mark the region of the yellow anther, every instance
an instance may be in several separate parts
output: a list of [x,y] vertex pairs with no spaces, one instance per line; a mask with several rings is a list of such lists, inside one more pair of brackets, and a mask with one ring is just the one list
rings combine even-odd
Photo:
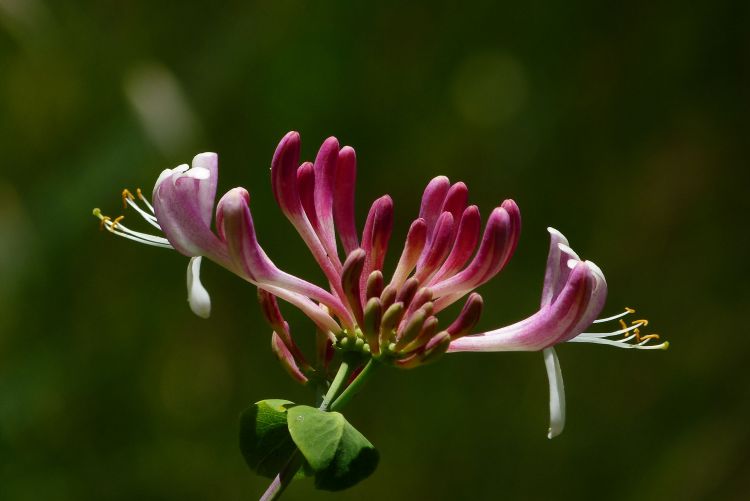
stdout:
[[[109,216],[105,216],[100,214],[99,216],[100,218],[100,230],[104,230],[107,222],[111,222],[111,218]],[[109,229],[109,227],[106,228]]]
[[625,311],[630,314],[635,313],[635,309],[629,308],[630,307],[625,307]]
[[137,188],[136,193],[137,193],[137,197],[142,200],[145,200],[144,195],[143,197],[142,190],[139,188]]
[[121,196],[122,198],[123,204],[123,208],[127,208],[127,200],[130,199],[131,201],[135,198],[132,194],[128,189],[123,189]]
[[657,340],[661,337],[657,334],[648,334],[650,335],[640,336],[639,335],[638,342],[641,342],[649,340]]
[[647,319],[638,319],[640,320],[635,320],[631,321],[631,325],[634,325],[639,324],[639,326],[647,326],[649,322]]
[[125,218],[125,216],[124,215],[120,215],[112,221],[111,228],[111,230],[114,230],[119,222]]
[[[626,329],[629,327],[623,319],[619,319],[619,323],[622,329]],[[625,332],[625,336],[629,335],[627,334],[629,333]]]

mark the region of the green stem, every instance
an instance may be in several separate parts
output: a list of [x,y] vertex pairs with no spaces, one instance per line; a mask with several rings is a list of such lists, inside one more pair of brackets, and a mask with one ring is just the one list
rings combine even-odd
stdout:
[[335,377],[322,400],[319,406],[319,410],[327,411],[329,408],[331,403],[338,393],[342,386],[348,378],[351,372],[353,364],[351,358],[351,357],[345,355],[343,358]]
[[371,358],[356,378],[346,388],[330,406],[330,411],[335,411],[344,407],[362,387],[372,374],[376,368],[380,365],[375,359]]
[[[300,467],[303,465],[303,457],[299,450],[295,449],[294,453],[290,457],[286,464],[274,479],[260,499],[260,501],[272,501],[280,498],[284,491],[292,481]],[[331,403],[347,380],[355,362],[355,357],[345,355],[331,384],[323,397],[319,407],[320,410],[326,411],[331,407]],[[368,364],[362,372],[342,394],[342,397],[361,377],[370,364]],[[341,399],[334,401],[334,405]]]
[[282,494],[295,477],[296,473],[303,464],[303,457],[299,450],[295,449],[287,462],[280,472],[273,480],[267,489],[261,497],[259,501],[272,501],[280,498]]

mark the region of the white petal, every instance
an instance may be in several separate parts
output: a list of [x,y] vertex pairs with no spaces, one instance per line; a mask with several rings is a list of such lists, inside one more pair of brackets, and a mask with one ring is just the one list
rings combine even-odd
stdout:
[[210,171],[203,167],[193,167],[187,171],[184,175],[191,178],[201,180],[210,178]]
[[191,257],[187,270],[187,278],[188,300],[191,310],[199,317],[206,319],[210,317],[211,304],[210,297],[207,291],[203,286],[200,280],[200,268],[202,256]]
[[164,169],[160,174],[157,179],[154,186],[153,192],[155,193],[158,187],[165,179],[169,177],[173,174],[173,170],[171,169]]
[[559,435],[563,431],[565,424],[565,398],[564,385],[560,365],[554,348],[550,347],[543,350],[543,354],[549,382],[550,400],[549,404],[550,410],[550,424],[548,434],[548,438],[553,438]]

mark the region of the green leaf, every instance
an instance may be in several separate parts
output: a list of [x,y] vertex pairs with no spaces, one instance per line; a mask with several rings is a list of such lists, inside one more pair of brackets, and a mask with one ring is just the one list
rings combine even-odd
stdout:
[[312,407],[299,405],[288,409],[287,415],[288,427],[292,439],[302,453],[311,469],[315,472],[315,484],[317,488],[332,491],[342,490],[352,486],[370,475],[377,467],[379,456],[373,445],[338,412],[325,412]]
[[287,462],[296,448],[295,444],[291,439],[287,425],[287,409],[294,405],[291,401],[276,399],[268,399],[256,403],[247,408],[240,417],[240,448],[244,458],[249,467],[260,475],[270,478],[274,478]]

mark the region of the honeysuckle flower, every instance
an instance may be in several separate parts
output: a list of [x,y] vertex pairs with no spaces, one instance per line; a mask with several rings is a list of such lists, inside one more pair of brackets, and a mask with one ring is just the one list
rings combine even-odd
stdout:
[[[328,280],[331,295],[338,297],[347,308],[353,323],[344,322],[340,330],[332,332],[332,340],[339,349],[365,352],[377,359],[406,369],[429,363],[444,353],[452,340],[468,333],[478,320],[482,305],[481,297],[475,293],[470,295],[459,318],[441,330],[436,313],[468,294],[500,272],[510,258],[517,244],[520,231],[520,212],[513,200],[507,200],[490,213],[482,236],[479,209],[468,205],[468,190],[462,182],[451,184],[447,177],[441,175],[430,181],[423,194],[419,216],[410,226],[396,269],[389,277],[382,268],[392,234],[394,208],[392,200],[387,194],[374,201],[369,211],[360,237],[354,215],[356,167],[356,154],[350,146],[340,147],[335,137],[328,138],[321,147],[314,162],[300,162],[300,135],[291,131],[281,141],[273,157],[271,172],[274,194],[282,211],[299,233]],[[276,333],[284,321],[265,316]],[[269,296],[262,296],[263,311],[275,311],[269,304]]]
[[148,223],[161,232],[164,236],[148,234],[130,229],[122,223],[123,216],[113,219],[103,215],[98,208],[93,213],[101,220],[102,226],[117,235],[148,245],[174,249],[190,258],[187,275],[188,299],[191,309],[198,315],[205,318],[210,314],[210,298],[199,277],[202,256],[207,257],[253,284],[295,305],[308,315],[318,327],[327,331],[340,330],[339,324],[318,305],[324,304],[346,321],[350,320],[348,312],[338,298],[317,286],[286,273],[276,267],[257,241],[249,206],[249,194],[243,188],[236,188],[226,193],[216,206],[216,231],[211,230],[218,177],[218,156],[214,153],[202,153],[193,158],[192,167],[183,164],[174,169],[166,169],[158,177],[153,192],[152,205],[139,189],[136,196],[124,189],[122,196],[124,205],[131,207]]
[[[565,403],[564,386],[559,361],[553,346],[565,342],[578,342],[602,344],[623,348],[640,349],[666,349],[669,342],[653,343],[660,338],[657,334],[641,335],[640,329],[648,324],[646,319],[636,320],[628,326],[622,318],[635,312],[629,308],[620,314],[596,320],[604,306],[607,293],[607,284],[600,268],[591,261],[584,261],[572,250],[563,234],[552,228],[548,228],[551,239],[539,312],[514,324],[488,332],[462,337],[451,342],[448,352],[483,351],[543,351],[550,388],[550,425],[548,435],[550,439],[562,432],[565,422]],[[583,332],[593,324],[609,322],[619,320],[620,328],[610,332],[598,333]]]
[[[200,280],[200,268],[203,256],[224,267],[264,291],[259,296],[265,317],[273,329],[272,347],[282,364],[297,381],[306,382],[311,368],[296,345],[276,303],[276,296],[301,309],[314,323],[329,345],[349,351],[360,351],[398,367],[411,368],[433,361],[446,351],[451,340],[467,334],[477,322],[482,308],[482,298],[472,291],[499,273],[513,255],[520,232],[520,213],[514,201],[508,199],[490,213],[482,233],[479,209],[468,205],[468,189],[463,182],[451,184],[448,178],[440,175],[429,182],[423,194],[419,215],[410,226],[396,269],[389,277],[382,268],[391,239],[394,209],[392,200],[387,194],[374,201],[359,235],[355,218],[356,153],[350,146],[342,147],[333,136],[322,143],[314,162],[300,162],[300,136],[292,131],[281,140],[271,163],[271,182],[278,205],[302,237],[329,283],[327,290],[278,269],[258,242],[250,208],[250,195],[243,187],[226,192],[214,209],[218,177],[218,156],[213,153],[198,154],[191,164],[164,170],[156,180],[151,203],[138,189],[135,196],[126,189],[122,195],[124,207],[130,207],[162,234],[154,235],[133,230],[124,225],[121,216],[112,220],[95,209],[103,227],[120,236],[157,247],[171,248],[191,258],[187,275],[189,304],[195,313],[205,318],[210,314],[210,297]],[[458,319],[440,330],[437,313],[470,293]]]

